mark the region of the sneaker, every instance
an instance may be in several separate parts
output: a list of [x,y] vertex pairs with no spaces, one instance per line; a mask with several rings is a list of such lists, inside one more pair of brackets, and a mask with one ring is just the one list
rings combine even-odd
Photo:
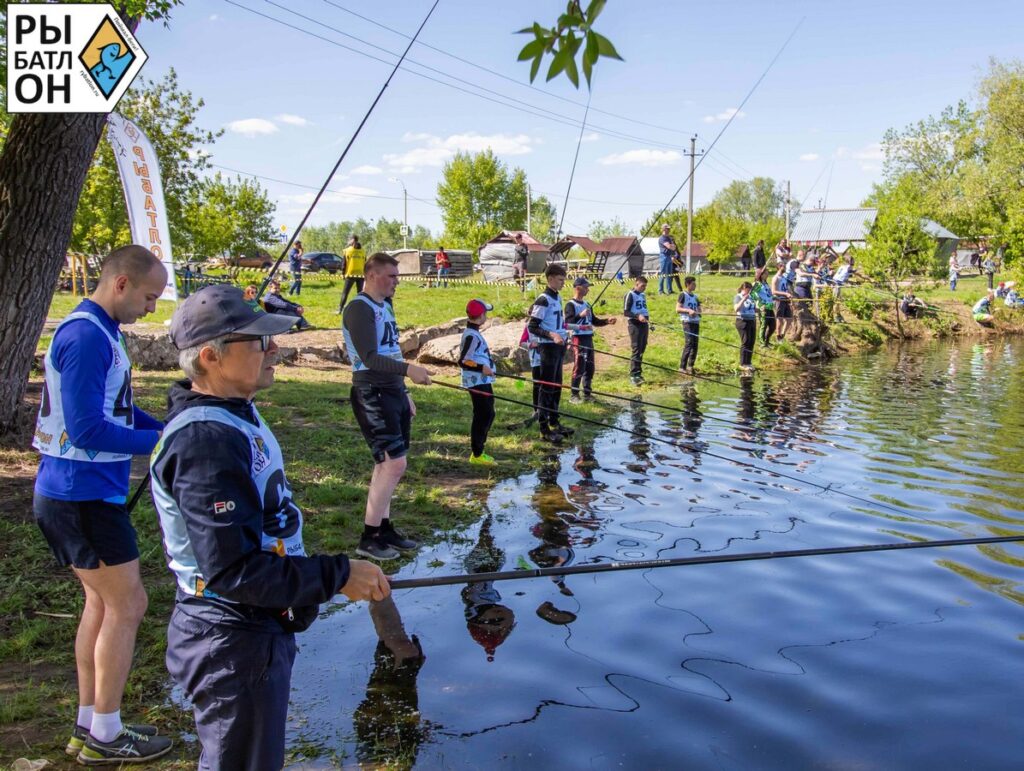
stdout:
[[172,748],[172,739],[156,735],[150,736],[135,732],[126,726],[111,742],[101,742],[89,735],[76,759],[80,765],[118,765],[126,763],[143,763],[161,757]]
[[560,434],[564,437],[570,437],[575,434],[575,430],[571,428],[560,425],[552,425],[551,430]]
[[637,376],[635,377],[631,377],[631,383],[635,386],[640,386],[645,382],[642,376]]
[[480,465],[491,466],[496,465],[495,459],[491,456],[485,453],[481,453],[480,455],[471,455],[468,462],[472,465]]
[[[84,746],[89,734],[89,730],[79,725],[76,725],[65,749],[65,753],[70,756],[77,756]],[[159,732],[155,726],[143,724],[125,724],[124,727],[133,732],[146,736],[155,736]]]
[[394,548],[400,551],[413,551],[419,548],[421,543],[416,540],[406,537],[402,532],[394,528],[389,519],[385,519],[382,524],[378,538],[381,543]]
[[584,394],[583,399],[584,402],[592,402],[596,399],[595,398],[592,394]]
[[570,397],[569,402],[572,404],[579,404],[583,403],[584,399],[578,395],[574,395]]
[[355,551],[357,555],[370,559],[381,561],[397,559],[400,555],[399,551],[381,540],[379,537],[362,537]]

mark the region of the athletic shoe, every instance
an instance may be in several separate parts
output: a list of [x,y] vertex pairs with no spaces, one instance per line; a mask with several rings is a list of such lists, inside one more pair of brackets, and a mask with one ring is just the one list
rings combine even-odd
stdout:
[[[65,749],[66,754],[70,756],[77,756],[84,746],[89,734],[89,730],[79,725],[76,725]],[[159,732],[155,726],[143,724],[126,724],[124,727],[135,733],[145,736],[155,736]]]
[[491,466],[496,465],[495,459],[491,456],[485,453],[481,453],[480,455],[471,455],[468,462],[472,465],[478,465]]
[[161,757],[172,748],[172,741],[169,737],[149,736],[134,732],[126,726],[111,742],[101,742],[89,735],[76,759],[80,765],[118,765],[128,763],[143,763]]
[[421,543],[416,540],[406,537],[402,532],[394,528],[389,519],[384,519],[378,537],[379,541],[386,545],[394,548],[400,551],[413,551],[419,548]]
[[583,398],[577,395],[570,396],[569,402],[572,404],[580,404],[584,402]]
[[595,398],[592,394],[584,394],[583,399],[584,402],[592,402],[596,399]]
[[644,378],[641,376],[637,376],[635,377],[631,377],[631,383],[635,386],[639,386],[644,384]]
[[362,537],[355,551],[357,555],[370,559],[380,561],[397,559],[400,555],[399,551],[381,540],[379,537]]
[[561,434],[564,437],[570,437],[574,435],[575,431],[573,428],[566,427],[561,425],[552,425],[551,430]]

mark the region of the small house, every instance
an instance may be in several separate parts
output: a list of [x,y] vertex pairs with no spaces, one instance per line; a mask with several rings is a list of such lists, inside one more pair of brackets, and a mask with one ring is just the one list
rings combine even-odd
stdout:
[[550,247],[538,241],[525,231],[504,230],[479,248],[479,263],[485,280],[490,281],[507,280],[513,278],[513,267],[515,252],[515,235],[520,234],[529,250],[527,262],[527,273],[542,273],[550,257]]

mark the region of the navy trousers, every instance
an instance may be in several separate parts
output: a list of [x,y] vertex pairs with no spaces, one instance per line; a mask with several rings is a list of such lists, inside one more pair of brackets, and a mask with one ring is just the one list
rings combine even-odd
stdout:
[[282,768],[284,763],[285,733],[291,673],[296,651],[294,634],[255,625],[250,629],[217,623],[217,610],[203,608],[200,612],[184,611],[176,604],[169,624],[166,663],[171,676],[192,701],[197,732],[202,748],[198,767],[204,771],[257,771]]

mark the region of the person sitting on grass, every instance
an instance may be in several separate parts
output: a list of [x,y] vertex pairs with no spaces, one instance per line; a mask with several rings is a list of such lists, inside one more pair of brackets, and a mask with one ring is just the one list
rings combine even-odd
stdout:
[[268,292],[262,300],[267,313],[276,313],[294,316],[298,318],[295,328],[300,332],[313,326],[303,317],[304,307],[284,298],[280,293],[280,282],[273,279],[268,285]]
[[255,284],[248,284],[243,291],[243,298],[248,305],[255,310],[261,310],[262,308],[260,302],[257,298],[258,292],[258,286]]
[[493,389],[495,369],[488,345],[480,330],[493,306],[481,300],[474,299],[467,302],[466,311],[468,319],[467,327],[463,332],[459,356],[463,388],[469,389],[473,410],[470,435],[471,445],[470,463],[476,465],[495,465],[495,459],[484,452],[485,443],[495,416]]
[[992,314],[991,304],[994,299],[994,290],[991,289],[987,291],[986,295],[976,302],[972,309],[973,319],[981,325],[990,326],[994,318]]
[[908,290],[901,300],[899,307],[900,312],[909,319],[922,317],[927,310],[927,306],[925,302],[914,295],[913,291]]
[[[1009,308],[1013,309],[1024,308],[1024,298],[1020,297],[1016,289],[1009,285],[1006,292],[1006,295],[1004,299],[1004,305]],[[1013,285],[1013,282],[1008,282],[1009,284]]]

